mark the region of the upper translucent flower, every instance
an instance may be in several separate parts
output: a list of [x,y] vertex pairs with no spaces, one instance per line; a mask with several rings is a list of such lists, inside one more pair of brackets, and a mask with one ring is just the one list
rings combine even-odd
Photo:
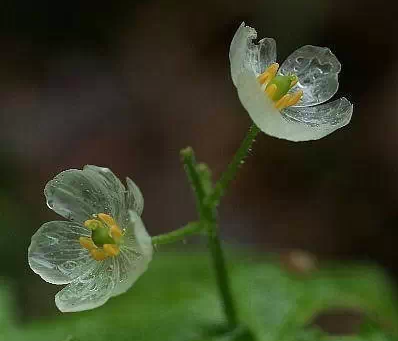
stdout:
[[326,103],[338,90],[338,74],[341,69],[341,65],[335,56],[328,48],[306,45],[293,52],[283,63],[280,68],[276,61],[276,44],[274,39],[270,38],[261,39],[257,45],[254,41],[257,37],[256,30],[242,23],[235,34],[230,47],[231,76],[238,93],[240,100],[256,125],[264,132],[272,136],[293,141],[302,141],[319,139],[348,124],[351,118],[353,106],[345,97]]
[[29,266],[46,281],[55,284],[69,284],[54,296],[57,307],[64,312],[92,309],[104,304],[110,297],[118,295],[127,291],[147,267],[152,258],[153,249],[151,239],[146,230],[140,217],[144,203],[142,194],[133,181],[127,178],[127,190],[117,177],[108,169],[94,166],[86,166],[81,170],[66,170],[47,183],[44,193],[49,207],[70,221],[54,221],[43,224],[33,236],[28,252]]

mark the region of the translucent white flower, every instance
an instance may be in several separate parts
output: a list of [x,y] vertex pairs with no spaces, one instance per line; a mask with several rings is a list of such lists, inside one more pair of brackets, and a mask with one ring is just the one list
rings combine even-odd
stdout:
[[144,203],[142,194],[133,181],[127,178],[127,190],[117,177],[108,169],[95,166],[86,166],[81,170],[72,169],[62,172],[47,184],[44,191],[48,207],[70,221],[54,221],[43,224],[33,236],[28,252],[29,267],[47,282],[55,284],[69,284],[55,295],[55,302],[60,311],[68,312],[92,309],[104,304],[109,298],[123,293],[128,290],[137,279],[146,269],[152,258],[153,249],[151,239],[146,230],[140,217]]
[[242,23],[235,34],[230,47],[231,76],[238,93],[240,100],[256,125],[264,132],[272,136],[293,141],[302,141],[319,139],[348,124],[351,118],[353,106],[345,97],[326,103],[338,90],[338,74],[341,69],[341,65],[335,56],[328,48],[306,45],[293,52],[280,67],[276,62],[276,44],[274,39],[270,38],[261,39],[257,45],[254,41],[257,37],[256,30]]

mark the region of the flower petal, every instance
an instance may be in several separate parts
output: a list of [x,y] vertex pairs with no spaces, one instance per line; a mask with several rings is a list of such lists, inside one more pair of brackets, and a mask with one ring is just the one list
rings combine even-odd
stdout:
[[79,241],[79,237],[84,236],[89,236],[90,232],[82,226],[71,222],[63,221],[53,221],[44,224],[32,237],[32,240],[28,250],[28,258],[29,264],[33,271],[42,277],[45,281],[55,284],[65,284],[70,282],[77,277],[95,261],[91,258],[87,250],[81,247]]
[[125,242],[121,246],[119,255],[115,257],[118,268],[119,279],[112,294],[114,296],[121,294],[128,290],[143,273],[147,270],[149,262],[152,260],[153,249],[151,237],[149,236],[141,219],[137,213],[131,210],[129,211],[130,217],[130,226],[126,231],[124,238]]
[[302,89],[304,93],[302,98],[296,107],[302,107],[316,105],[327,101],[336,93],[339,85],[338,80],[338,74],[341,69],[341,65],[334,54],[327,48],[309,45],[305,45],[294,52],[284,61],[278,73],[285,75],[292,74],[297,75],[299,81],[295,87],[291,88],[291,93]]
[[243,70],[248,69],[252,71],[257,75],[259,75],[265,71],[267,67],[276,61],[276,44],[274,39],[270,38],[265,38],[260,40],[258,45],[253,42],[257,37],[257,33],[255,29],[248,26],[243,22],[236,32],[231,43],[229,55],[231,66],[231,75],[234,85],[237,86],[237,81],[240,74]]
[[80,277],[76,278],[72,282],[55,295],[55,303],[59,310],[63,312],[74,312],[92,309],[96,308],[102,305],[112,296],[112,292],[115,286],[116,280],[118,277],[118,267],[114,265],[115,261],[114,258],[109,258],[100,262],[95,262],[89,271]]
[[286,108],[281,114],[274,106],[274,104],[263,91],[253,72],[245,71],[239,76],[237,90],[242,104],[248,112],[254,123],[265,133],[272,136],[293,141],[303,141],[319,139],[329,134],[335,130],[347,124],[350,120],[352,112],[352,105],[345,98],[326,104],[314,107],[302,108]]
[[297,108],[291,107],[282,110],[282,115],[292,123],[297,124],[309,126],[313,131],[312,139],[317,139],[321,138],[346,125],[350,122],[353,110],[353,106],[346,98],[342,97],[342,98],[326,103],[312,107]]
[[127,177],[126,179],[127,185],[126,204],[128,209],[134,210],[139,216],[142,214],[144,206],[144,199],[142,194],[139,188],[131,179]]
[[47,199],[47,205],[57,213],[68,219],[82,223],[86,220],[91,218],[93,214],[104,213],[111,215],[115,220],[121,224],[126,218],[125,201],[124,203],[125,188],[113,173],[109,169],[92,166],[86,166],[83,170],[71,169],[60,173],[52,180],[47,183],[44,192]]

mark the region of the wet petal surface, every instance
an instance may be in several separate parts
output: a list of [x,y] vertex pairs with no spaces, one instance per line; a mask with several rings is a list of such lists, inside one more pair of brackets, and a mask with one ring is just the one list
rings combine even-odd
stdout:
[[298,83],[290,92],[294,92],[299,90],[303,90],[303,96],[296,106],[311,106],[328,101],[338,91],[338,74],[341,69],[341,65],[334,54],[327,48],[309,45],[306,45],[293,52],[283,63],[279,71],[280,74],[284,75],[295,74],[298,78]]
[[290,107],[283,110],[281,115],[293,122],[299,122],[318,129],[329,130],[333,131],[348,124],[352,116],[353,106],[345,97],[333,101],[312,107],[304,107],[300,108],[296,107]]
[[91,219],[93,214],[105,213],[115,218],[121,226],[127,219],[125,207],[125,188],[113,173],[109,169],[92,166],[86,166],[83,170],[71,169],[60,173],[52,180],[47,183],[44,193],[47,199],[47,203],[49,207],[62,216],[70,220],[82,223],[87,219]]
[[74,280],[62,290],[56,294],[55,299],[56,305],[61,312],[74,312],[96,308],[104,304],[112,295],[113,290],[118,277],[118,269],[113,258],[109,258],[101,262],[97,262],[83,275]]
[[84,236],[89,236],[90,232],[81,225],[65,221],[53,221],[44,224],[33,236],[28,252],[28,258],[29,264],[33,271],[41,276],[45,281],[55,284],[65,284],[70,282],[75,278],[81,275],[94,261],[86,250],[82,248],[79,242],[79,237]]

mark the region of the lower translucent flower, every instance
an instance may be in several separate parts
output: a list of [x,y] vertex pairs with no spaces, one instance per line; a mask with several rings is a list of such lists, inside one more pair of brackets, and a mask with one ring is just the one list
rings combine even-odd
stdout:
[[341,70],[341,66],[335,55],[327,48],[308,45],[301,47],[290,55],[280,67],[276,60],[276,44],[274,39],[266,38],[259,40],[258,44],[254,42],[257,38],[256,30],[242,23],[235,34],[230,47],[231,76],[242,104],[249,114],[256,125],[264,132],[272,136],[293,141],[302,141],[319,139],[348,124],[352,116],[353,106],[345,97],[326,103],[336,92],[338,88],[338,74]]
[[94,166],[85,166],[83,170],[68,170],[59,174],[45,186],[45,193],[49,207],[71,221],[54,221],[43,224],[33,236],[28,251],[29,266],[46,281],[55,284],[69,284],[54,296],[57,307],[64,312],[81,311],[95,308],[105,303],[109,298],[123,293],[129,289],[138,278],[147,268],[152,258],[153,249],[151,239],[146,230],[140,217],[143,209],[143,198],[139,188],[127,177],[127,190],[117,177],[108,169]]

